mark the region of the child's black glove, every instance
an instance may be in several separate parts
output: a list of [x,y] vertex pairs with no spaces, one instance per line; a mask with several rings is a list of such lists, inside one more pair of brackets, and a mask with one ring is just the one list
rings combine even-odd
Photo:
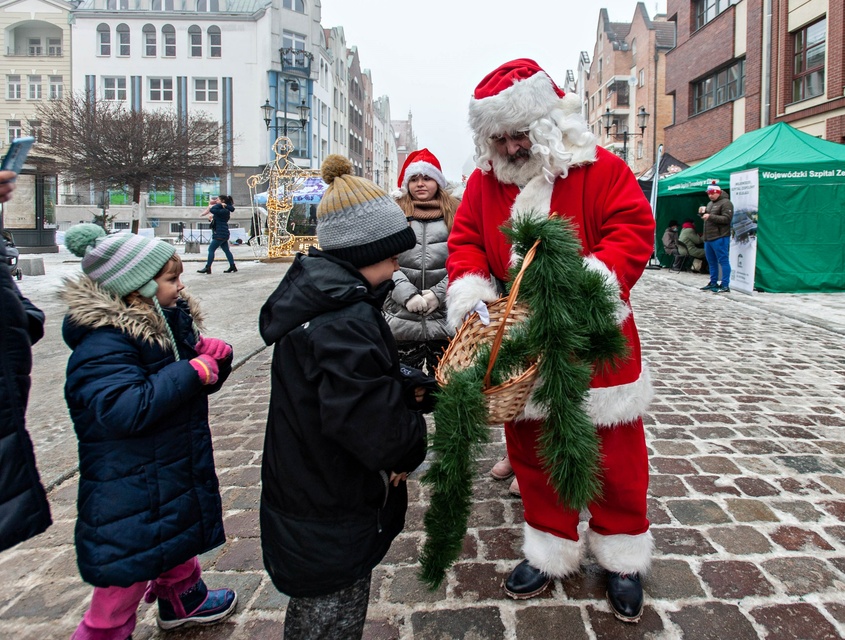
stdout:
[[[438,388],[437,384],[434,378],[417,369],[404,364],[400,364],[400,372],[402,377],[403,393],[403,397],[408,408],[426,413],[433,411],[436,403],[435,392]],[[423,390],[422,400],[419,400],[417,394],[419,389]]]

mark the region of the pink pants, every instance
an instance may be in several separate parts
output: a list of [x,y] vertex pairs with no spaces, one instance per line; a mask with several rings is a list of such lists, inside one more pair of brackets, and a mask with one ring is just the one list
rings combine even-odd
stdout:
[[162,574],[152,582],[139,582],[127,587],[95,587],[90,606],[70,640],[124,640],[130,636],[136,625],[136,614],[138,606],[148,591],[163,595],[167,593],[180,594],[192,587],[200,578],[201,569],[196,557]]

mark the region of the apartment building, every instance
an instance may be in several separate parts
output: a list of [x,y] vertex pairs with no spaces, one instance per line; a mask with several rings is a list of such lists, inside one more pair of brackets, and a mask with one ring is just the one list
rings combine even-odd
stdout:
[[840,0],[668,0],[668,17],[676,25],[677,45],[667,56],[666,90],[673,102],[674,121],[666,130],[666,144],[671,154],[688,163],[695,163],[722,149],[742,134],[778,122],[785,122],[812,135],[840,143],[845,141],[845,7]]
[[663,143],[663,128],[671,123],[671,101],[664,97],[664,69],[666,54],[674,44],[674,27],[662,14],[650,19],[644,4],[640,2],[636,6],[631,22],[614,22],[610,20],[606,9],[600,9],[593,55],[591,62],[587,52],[582,52],[579,64],[578,76],[582,84],[585,116],[593,133],[597,136],[601,145],[625,159],[636,175],[640,174],[654,164],[658,146]]
[[31,250],[55,248],[55,207],[58,197],[57,177],[49,161],[49,123],[42,123],[37,113],[38,105],[47,100],[61,99],[69,89],[71,80],[71,30],[68,18],[72,5],[61,0],[30,0],[25,3],[14,0],[0,1],[0,49],[3,53],[2,77],[4,88],[0,97],[0,148],[5,149],[11,140],[24,136],[34,136],[37,141],[28,158],[27,165],[17,181],[17,197],[3,207],[0,226],[14,230],[16,244]]

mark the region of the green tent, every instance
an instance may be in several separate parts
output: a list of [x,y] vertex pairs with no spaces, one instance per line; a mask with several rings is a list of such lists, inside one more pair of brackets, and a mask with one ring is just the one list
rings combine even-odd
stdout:
[[845,146],[813,137],[784,123],[777,124],[744,134],[731,144],[706,160],[659,182],[656,217],[657,253],[663,264],[668,264],[660,240],[669,220],[694,220],[700,232],[702,223],[697,213],[699,206],[708,204],[704,185],[713,178],[729,193],[730,175],[735,172],[757,168],[759,172],[759,208],[755,288],[767,292],[828,292],[845,290]]

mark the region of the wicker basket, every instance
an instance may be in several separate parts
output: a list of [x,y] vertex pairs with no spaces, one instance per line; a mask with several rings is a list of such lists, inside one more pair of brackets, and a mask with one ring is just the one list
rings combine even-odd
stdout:
[[458,330],[438,364],[435,374],[436,382],[441,386],[448,384],[448,375],[451,370],[462,370],[472,365],[479,345],[492,344],[488,368],[482,387],[488,411],[488,424],[497,424],[513,420],[522,412],[533,390],[538,373],[538,366],[535,361],[517,375],[498,385],[490,386],[490,376],[504,336],[509,328],[527,318],[529,311],[527,306],[516,302],[522,276],[534,257],[539,239],[525,256],[520,272],[514,280],[509,296],[498,299],[488,305],[490,324],[485,326],[476,313],[472,314]]

